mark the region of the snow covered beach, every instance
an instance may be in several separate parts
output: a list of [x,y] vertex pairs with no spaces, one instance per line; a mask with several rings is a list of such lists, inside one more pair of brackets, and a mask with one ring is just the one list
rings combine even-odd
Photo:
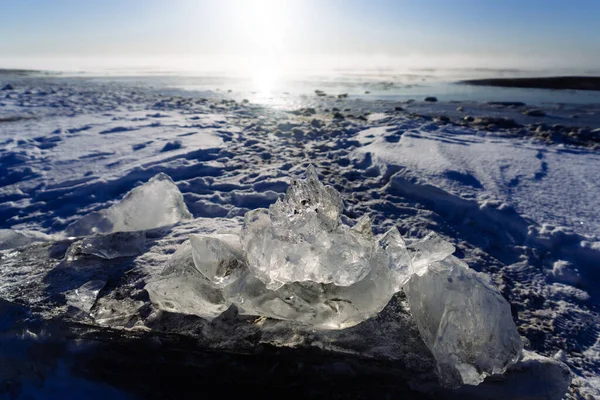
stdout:
[[[600,363],[597,266],[600,259],[600,224],[597,218],[600,156],[597,143],[598,104],[536,106],[462,102],[404,102],[333,96],[299,96],[287,106],[275,107],[216,94],[203,96],[124,82],[52,77],[1,77],[0,84],[0,194],[0,228],[19,232],[0,231],[0,298],[11,303],[1,306],[12,313],[32,312],[44,321],[75,321],[89,326],[84,336],[102,332],[100,327],[138,332],[174,332],[211,343],[228,328],[227,322],[207,324],[157,311],[142,290],[147,279],[161,272],[173,253],[189,234],[239,229],[242,216],[250,210],[271,205],[310,163],[316,166],[322,180],[340,192],[346,207],[343,221],[351,226],[359,215],[370,215],[376,235],[396,226],[403,235],[421,238],[433,230],[457,247],[456,255],[476,270],[487,273],[511,304],[513,317],[527,349],[567,364],[573,374],[569,396],[598,396]],[[144,234],[142,248],[122,262],[113,261],[79,275],[58,267],[73,239],[63,233],[70,225],[88,213],[105,209],[161,171],[172,177],[194,219]],[[377,329],[382,335],[368,343],[357,341],[355,331],[321,334],[299,332],[275,321],[257,321],[267,327],[259,329],[235,315],[225,315],[248,329],[221,346],[230,350],[246,350],[251,336],[260,331],[258,343],[291,347],[304,346],[369,356],[380,361],[410,348],[418,357],[400,359],[408,386],[395,390],[418,391],[425,396],[436,391],[431,358],[423,344],[391,341],[401,326],[414,330],[410,322]],[[68,303],[69,293],[91,280],[103,281],[85,312]],[[541,383],[530,381],[509,397],[535,395]],[[341,375],[364,373],[353,361],[341,360]],[[377,327],[377,319],[358,325],[357,330]],[[58,371],[46,366],[56,383],[62,378]],[[483,384],[473,397],[490,395]],[[4,332],[18,328],[8,318]],[[34,382],[24,382],[25,390],[37,390]],[[387,307],[403,308],[401,297]],[[2,358],[16,364],[19,354]],[[37,337],[42,333],[26,325]],[[86,382],[97,380],[91,372]]]

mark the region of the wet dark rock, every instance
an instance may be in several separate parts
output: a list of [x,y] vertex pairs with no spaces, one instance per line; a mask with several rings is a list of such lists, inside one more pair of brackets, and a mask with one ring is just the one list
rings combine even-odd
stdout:
[[404,111],[404,108],[397,106],[393,108],[395,109],[394,110],[398,112],[403,111]]
[[523,111],[523,115],[534,117],[542,117],[546,116],[546,114],[543,110],[537,109],[531,109]]
[[591,130],[586,128],[579,128],[578,132],[577,132],[582,138],[587,139],[591,138],[593,135]]
[[339,94],[337,97],[341,99],[349,97],[348,96],[348,94],[346,93],[342,93],[344,94]]
[[317,119],[313,119],[311,122],[311,126],[314,128],[321,128],[323,126],[323,122],[322,121]]
[[292,131],[293,136],[298,140],[300,140],[304,137],[305,133],[302,129],[296,128],[295,127]]
[[485,104],[496,106],[507,107],[524,107],[526,104],[522,102],[514,101],[490,101]]
[[162,149],[161,148],[161,152],[164,152],[171,151],[179,149],[183,147],[183,144],[181,140],[174,140],[174,141],[166,143]]
[[302,116],[311,116],[316,114],[317,112],[315,108],[311,107],[307,107],[305,108],[301,108],[297,110],[290,111],[290,113],[295,115]]
[[10,90],[14,90],[14,86],[11,84],[7,84],[0,90],[5,91]]
[[327,94],[323,91],[319,90],[315,90],[315,94],[320,97],[325,97]]
[[483,86],[510,87],[529,88],[554,89],[595,90],[600,90],[600,77],[588,76],[563,76],[561,77],[549,77],[527,78],[508,78],[480,79],[463,81],[460,83]]
[[298,126],[298,124],[291,123],[289,122],[285,122],[277,125],[277,129],[284,132],[288,132],[294,128]]
[[345,119],[344,115],[339,112],[334,112],[333,114],[333,118],[336,119]]
[[466,122],[471,122],[472,125],[483,126],[494,125],[499,128],[508,129],[522,127],[517,122],[510,118],[502,117],[478,117],[469,121],[465,119]]
[[427,102],[437,102],[438,100],[437,98],[432,96],[427,96],[429,97],[425,97],[424,101]]
[[396,143],[400,141],[401,135],[394,133],[393,134],[389,134],[385,136],[384,137],[385,140],[390,143]]

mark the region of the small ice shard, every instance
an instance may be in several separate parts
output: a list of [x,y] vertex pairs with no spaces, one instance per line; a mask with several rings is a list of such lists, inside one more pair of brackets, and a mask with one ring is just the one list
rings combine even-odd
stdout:
[[356,223],[352,228],[352,230],[360,234],[369,239],[373,239],[372,223],[370,218],[366,215],[362,215]]
[[244,255],[238,235],[228,234],[217,234],[213,235],[191,235],[190,240],[195,267],[209,280],[217,286],[222,287],[226,286],[239,278],[242,273],[247,269]]
[[80,245],[80,253],[91,255],[106,259],[113,259],[121,257],[126,257],[135,256],[143,252],[145,245],[146,236],[144,231],[137,231],[133,232],[119,232],[103,235],[96,235],[83,238]]
[[208,320],[216,318],[230,306],[231,302],[224,298],[222,290],[207,279],[203,274],[199,272],[194,262],[192,246],[189,241],[185,241],[172,256],[167,266],[161,275],[151,280],[146,284],[145,288],[149,295],[151,302],[161,310],[176,313],[195,315]]
[[67,227],[66,232],[67,236],[83,236],[98,233],[125,232],[147,230],[167,226],[192,217],[185,204],[181,193],[169,176],[163,173],[159,173],[144,184],[131,190],[121,201],[106,209],[88,214]]
[[106,284],[106,282],[102,280],[92,280],[75,289],[65,292],[66,303],[71,306],[80,309],[88,314],[96,301],[98,294]]
[[393,274],[398,290],[408,281],[413,272],[411,259],[404,240],[396,227],[393,227],[380,238],[378,242],[379,247],[383,250],[386,256],[387,266]]
[[431,232],[422,239],[414,241],[407,246],[411,259],[412,267],[416,272],[426,267],[430,264],[444,259],[454,253],[455,247],[451,244],[435,233]]
[[9,229],[0,229],[0,250],[4,250],[13,248],[20,247],[30,244],[34,242],[47,240],[47,236],[41,233],[37,232],[21,231]]
[[476,385],[492,374],[501,374],[521,357],[523,345],[512,318],[509,304],[487,281],[484,276],[470,269],[463,263],[451,256],[429,266],[422,275],[414,274],[404,287],[411,312],[414,317],[423,340],[432,352],[437,361],[437,371],[443,385],[456,388],[462,384]]

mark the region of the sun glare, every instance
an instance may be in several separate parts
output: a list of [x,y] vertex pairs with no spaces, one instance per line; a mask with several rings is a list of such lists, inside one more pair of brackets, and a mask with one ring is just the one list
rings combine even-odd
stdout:
[[286,53],[286,39],[290,29],[292,21],[287,1],[275,0],[260,0],[258,1],[245,1],[241,10],[240,27],[248,45],[249,59],[247,67],[255,90],[265,94],[270,94],[280,82],[282,75],[282,61]]
[[281,67],[276,59],[268,57],[257,61],[251,68],[252,82],[256,90],[263,94],[271,95],[280,83],[282,71]]

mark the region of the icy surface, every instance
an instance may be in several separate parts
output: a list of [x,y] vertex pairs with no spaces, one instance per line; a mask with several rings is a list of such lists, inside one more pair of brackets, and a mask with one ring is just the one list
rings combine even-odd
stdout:
[[451,256],[441,261],[431,264],[421,276],[414,274],[404,288],[410,308],[423,339],[434,355],[437,361],[439,378],[449,386],[458,386],[464,384],[477,385],[487,376],[502,373],[511,365],[518,361],[521,356],[523,345],[512,318],[509,304],[495,289],[490,286],[485,277],[477,273],[455,257]]
[[34,242],[46,240],[50,239],[45,235],[37,232],[23,232],[15,230],[9,229],[0,229],[0,250],[4,250],[18,247],[27,245]]
[[170,177],[163,173],[159,173],[143,185],[132,190],[118,203],[107,209],[89,214],[67,227],[66,233],[71,236],[80,236],[98,233],[125,232],[147,230],[170,225],[191,217],[179,190]]
[[106,282],[102,280],[94,280],[85,283],[80,287],[65,293],[66,303],[83,311],[89,313],[95,302],[99,292],[105,286]]
[[118,232],[104,235],[100,234],[83,238],[81,242],[81,253],[88,254],[107,259],[112,259],[120,257],[125,257],[134,256],[142,253],[145,247],[146,236],[144,231],[136,231],[134,232]]

